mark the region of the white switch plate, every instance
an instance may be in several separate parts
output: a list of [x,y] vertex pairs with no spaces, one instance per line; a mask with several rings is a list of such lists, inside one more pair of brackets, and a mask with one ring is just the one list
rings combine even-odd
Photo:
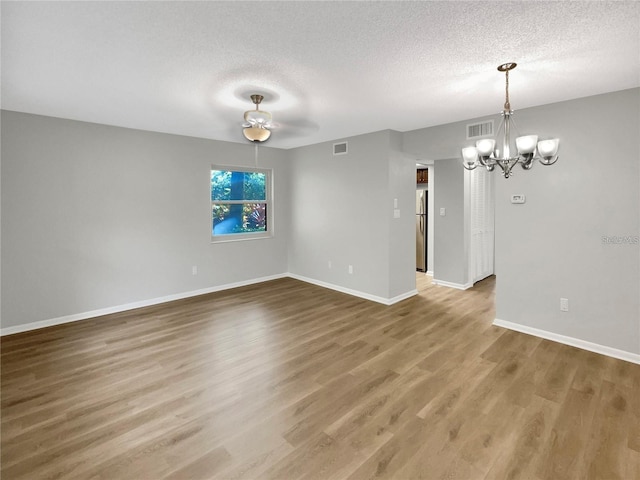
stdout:
[[394,218],[400,218],[400,210],[398,209],[394,209]]
[[192,266],[192,275],[197,275],[198,271],[198,270],[197,266]]
[[524,194],[512,194],[511,197],[511,203],[514,204],[523,204],[526,202],[526,198]]
[[569,310],[569,302],[567,298],[561,298],[560,301],[560,310],[564,312],[568,312]]
[[353,267],[354,266],[350,265],[348,267],[348,272],[349,274],[353,274]]
[[397,209],[398,207],[398,199],[396,198],[394,198],[394,209]]
[[445,216],[446,214],[446,210],[443,206],[441,209],[440,207],[440,216]]

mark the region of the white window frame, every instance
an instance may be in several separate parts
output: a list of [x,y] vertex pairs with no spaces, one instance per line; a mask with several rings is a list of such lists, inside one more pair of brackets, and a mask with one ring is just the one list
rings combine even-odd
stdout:
[[223,165],[211,165],[209,176],[209,197],[211,200],[211,171],[217,170],[221,171],[261,173],[266,175],[265,183],[266,197],[265,201],[255,202],[258,203],[266,203],[266,232],[260,232],[236,233],[213,235],[213,221],[211,215],[212,208],[214,204],[242,204],[250,202],[250,200],[224,200],[218,201],[210,200],[209,221],[209,228],[212,243],[229,242],[270,238],[274,236],[273,179],[273,169],[268,169]]

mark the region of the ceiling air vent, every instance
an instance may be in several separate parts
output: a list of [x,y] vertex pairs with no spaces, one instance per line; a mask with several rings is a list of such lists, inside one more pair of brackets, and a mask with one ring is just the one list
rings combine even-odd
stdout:
[[494,125],[493,120],[489,121],[473,124],[469,124],[466,126],[467,134],[467,140],[472,139],[488,136],[494,136],[493,125]]
[[341,142],[343,143],[339,143],[333,144],[333,155],[342,155],[347,154],[347,142]]

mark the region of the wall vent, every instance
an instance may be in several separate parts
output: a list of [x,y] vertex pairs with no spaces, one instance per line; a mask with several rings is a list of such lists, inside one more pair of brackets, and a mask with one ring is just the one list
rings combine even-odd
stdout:
[[339,143],[333,144],[333,155],[342,155],[347,154],[348,149],[347,148],[347,142],[343,142]]
[[493,131],[494,124],[493,119],[489,121],[472,124],[468,124],[466,127],[467,135],[467,140],[472,139],[479,138],[487,136],[494,136],[494,129]]

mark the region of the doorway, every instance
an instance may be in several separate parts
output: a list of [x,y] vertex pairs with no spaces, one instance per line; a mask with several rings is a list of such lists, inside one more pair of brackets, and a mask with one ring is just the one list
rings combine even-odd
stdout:
[[434,172],[432,161],[424,161],[416,163],[416,245],[416,272],[428,275],[433,275],[433,244],[433,200]]
[[[415,170],[428,169],[428,181],[424,184],[416,183],[416,199],[421,193],[426,195],[426,260],[424,269],[417,264],[416,275],[431,275],[429,280],[439,285],[464,290],[471,288],[477,282],[494,274],[495,231],[494,226],[494,175],[481,168],[471,172],[464,170],[457,159],[445,159],[427,163],[419,160]],[[416,230],[418,230],[419,218],[416,214]],[[419,203],[416,201],[417,211],[419,214]],[[416,260],[420,257],[417,251]]]

